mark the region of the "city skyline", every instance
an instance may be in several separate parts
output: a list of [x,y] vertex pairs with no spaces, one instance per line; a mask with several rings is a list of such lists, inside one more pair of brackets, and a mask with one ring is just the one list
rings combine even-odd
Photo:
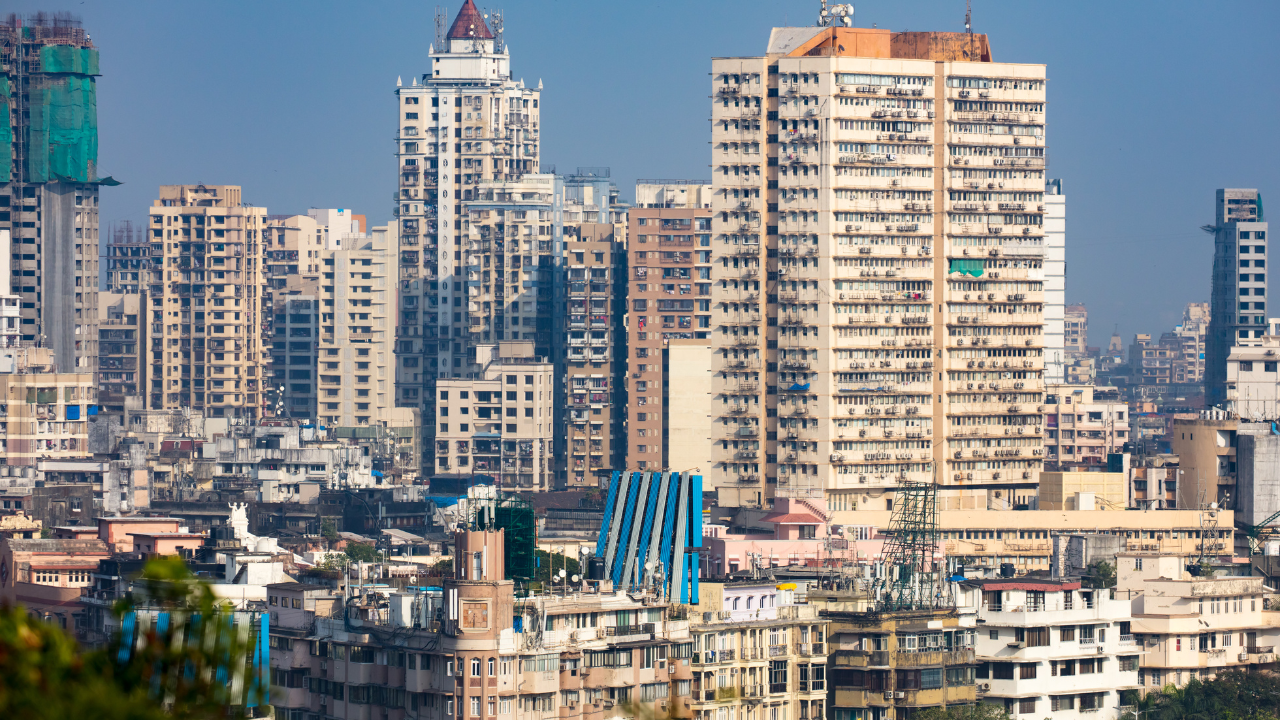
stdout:
[[[1176,324],[1184,303],[1208,301],[1213,239],[1196,229],[1211,219],[1210,192],[1217,187],[1258,187],[1265,198],[1280,174],[1264,162],[1276,143],[1264,134],[1266,116],[1274,116],[1277,80],[1260,69],[1274,65],[1276,51],[1254,35],[1278,9],[1254,3],[1256,22],[1238,27],[1235,14],[1205,14],[1193,3],[1174,3],[1156,17],[1137,7],[1111,7],[1105,22],[1085,7],[1035,8],[1009,3],[979,3],[974,9],[974,30],[990,35],[995,61],[1047,63],[1049,70],[1050,177],[1062,178],[1068,199],[1068,301],[1091,305],[1091,345],[1102,346],[1116,325],[1127,342],[1137,332],[1158,333]],[[159,8],[128,3],[97,5],[91,2],[73,8],[106,52],[100,84],[101,168],[126,184],[103,195],[102,228],[125,219],[140,223],[158,185],[177,183],[240,184],[247,199],[276,213],[302,213],[309,207],[353,207],[376,224],[391,220],[390,174],[395,148],[387,141],[395,80],[422,72],[434,33],[433,6],[375,5],[362,12],[357,23],[334,7],[301,13],[294,7]],[[624,199],[631,199],[634,179],[648,177],[706,178],[710,157],[706,102],[708,57],[753,53],[757,27],[813,24],[817,2],[798,0],[774,4],[610,8],[604,15],[585,3],[559,3],[553,13],[527,2],[503,3],[516,78],[545,83],[548,95],[543,161],[564,171],[582,165],[610,167]],[[963,3],[937,1],[898,5],[880,2],[858,3],[855,24],[899,30],[962,30]],[[1157,82],[1091,81],[1098,74],[1150,73]],[[367,39],[378,17],[402,17],[382,40]],[[19,13],[68,9],[54,3],[23,1],[11,8]],[[616,68],[647,67],[661,80],[625,79]],[[568,99],[592,92],[607,92],[610,102],[584,106]],[[1256,153],[1241,154],[1233,140],[1242,137],[1263,137]],[[1230,114],[1217,110],[1209,95],[1232,98]],[[1168,111],[1161,123],[1151,124],[1145,106]],[[1133,27],[1146,27],[1152,40],[1132,41]],[[187,63],[155,62],[181,52]],[[174,30],[203,27],[199,39]],[[1178,53],[1194,37],[1198,53]],[[275,30],[291,23],[297,31],[283,36]],[[325,45],[369,51],[325,51]]]

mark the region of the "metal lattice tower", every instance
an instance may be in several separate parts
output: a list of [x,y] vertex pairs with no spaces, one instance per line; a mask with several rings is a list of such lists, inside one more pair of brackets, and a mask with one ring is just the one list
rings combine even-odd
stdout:
[[940,540],[937,517],[937,485],[931,482],[904,482],[897,487],[889,534],[883,549],[883,576],[876,582],[878,608],[882,611],[924,610],[938,608],[951,601],[942,594],[942,567],[933,559]]

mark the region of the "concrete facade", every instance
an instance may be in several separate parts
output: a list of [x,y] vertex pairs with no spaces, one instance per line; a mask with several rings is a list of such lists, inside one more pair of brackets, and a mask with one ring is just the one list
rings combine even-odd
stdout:
[[562,467],[557,468],[557,486],[567,488],[598,486],[604,473],[625,466],[626,350],[627,226],[626,211],[616,203],[616,191],[606,178],[581,173],[558,179],[556,219],[561,228],[564,281],[558,284],[556,332],[568,342],[552,344],[562,369],[562,387],[557,389],[556,425],[565,429],[556,433],[558,458],[564,458]]
[[1228,189],[1216,190],[1213,225],[1214,237],[1214,258],[1209,330],[1205,350],[1205,377],[1206,407],[1218,406],[1226,401],[1228,357],[1233,346],[1261,345],[1267,329],[1267,225],[1264,221],[1260,194],[1254,189]]
[[403,421],[413,410],[395,406],[395,327],[398,296],[396,285],[396,239],[394,226],[374,227],[368,236],[344,235],[340,247],[323,251],[319,303],[319,333],[317,339],[317,417],[329,427],[362,427]]
[[1129,439],[1130,418],[1127,403],[1121,400],[1119,392],[1114,388],[1101,388],[1088,385],[1055,385],[1046,387],[1044,456],[1047,469],[1067,469],[1073,467],[1105,465],[1109,454],[1118,452]]
[[532,343],[508,341],[501,344],[477,347],[477,360],[485,370],[479,378],[442,380],[438,387],[436,426],[435,473],[491,474],[505,490],[544,492],[553,489],[553,428],[554,366],[544,358],[534,355]]
[[846,496],[844,502],[884,504],[902,479],[942,483],[940,507],[987,508],[1000,495],[1034,496],[1043,409],[1045,66],[964,61],[963,39],[940,33],[898,34],[867,28],[776,28],[764,56],[712,59],[712,165],[714,184],[713,340],[720,356],[757,365],[752,373],[726,368],[715,381],[724,431],[754,428],[762,439],[755,458],[740,458],[741,443],[726,439],[717,445],[715,483],[755,484],[766,507],[776,494]]
[[[540,171],[540,88],[529,87],[511,75],[511,59],[500,32],[494,33],[480,14],[467,11],[468,1],[459,12],[466,15],[467,23],[455,24],[429,47],[430,66],[406,85],[396,80],[397,220],[400,249],[400,313],[397,334],[397,405],[419,408],[423,418],[433,418],[436,377],[479,377],[480,369],[471,365],[476,344],[522,338],[535,329],[488,328],[489,339],[472,332],[470,304],[474,302],[466,260],[482,258],[471,246],[480,239],[468,231],[472,220],[467,203],[481,196],[480,182],[512,181]],[[518,284],[515,293],[503,285],[502,307],[531,289]],[[423,449],[428,454],[434,446],[430,423],[424,423]],[[542,251],[536,246],[516,254],[532,257]],[[545,284],[549,314],[550,277]],[[433,458],[426,456],[423,465],[430,468]],[[491,196],[497,186],[490,186],[483,193]],[[546,233],[537,240],[551,243]]]
[[[667,374],[667,349],[670,342],[709,340],[712,322],[712,259],[711,210],[704,206],[710,195],[710,186],[692,181],[652,181],[636,184],[637,207],[628,213],[627,339],[628,369],[627,466],[642,470],[666,469],[687,470],[684,466],[669,465],[666,443],[671,431],[665,420],[673,410],[667,404],[671,379]],[[754,375],[759,382],[760,366],[743,361],[736,354],[716,356],[717,366],[734,367],[746,381]],[[758,434],[739,438],[740,450],[758,453]],[[746,305],[740,306],[746,320],[760,317]],[[716,475],[704,468],[704,483]],[[697,437],[706,437],[704,427]]]
[[271,309],[262,305],[264,292],[263,253],[267,209],[242,205],[240,186],[164,185],[150,210],[149,223],[153,243],[162,249],[153,255],[163,280],[151,285],[145,323],[149,323],[146,361],[151,365],[147,393],[151,409],[173,409],[188,407],[209,417],[231,417],[252,420],[262,417],[263,383],[270,356],[263,336],[264,317]]
[[1044,245],[1045,251],[1044,266],[1045,280],[1044,329],[1045,347],[1045,383],[1050,384],[1066,382],[1065,369],[1067,364],[1065,331],[1066,313],[1066,200],[1062,179],[1052,179],[1045,182]]

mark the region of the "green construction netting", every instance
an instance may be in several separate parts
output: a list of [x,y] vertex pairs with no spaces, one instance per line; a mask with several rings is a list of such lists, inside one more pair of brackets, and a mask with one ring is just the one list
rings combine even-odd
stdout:
[[[30,92],[30,115],[28,127],[28,141],[27,182],[44,182],[61,179],[82,182],[96,181],[97,143],[96,93],[94,78],[86,76],[66,75],[47,79],[40,88],[33,87]],[[47,148],[47,152],[40,152],[39,148]]]
[[11,124],[11,115],[9,101],[10,94],[9,82],[6,77],[0,77],[0,183],[8,183],[12,177],[13,161],[12,152],[13,134]]
[[951,259],[949,262],[949,272],[965,274],[975,277],[981,277],[984,272],[984,261],[980,259]]
[[92,48],[82,48],[66,45],[46,45],[41,47],[41,71],[47,73],[69,73],[83,75],[99,75],[99,50]]

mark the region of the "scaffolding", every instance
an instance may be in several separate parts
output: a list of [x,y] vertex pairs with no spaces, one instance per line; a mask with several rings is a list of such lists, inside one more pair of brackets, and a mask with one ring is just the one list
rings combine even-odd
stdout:
[[883,550],[884,566],[876,585],[877,607],[883,612],[929,610],[943,608],[951,603],[950,594],[943,592],[942,564],[936,560],[940,538],[937,516],[937,485],[932,482],[902,482],[897,489],[888,534]]
[[[100,74],[98,52],[77,20],[68,15],[38,13],[24,19],[12,14],[0,26],[0,60],[8,69],[0,84],[0,180],[34,184],[59,181],[90,183],[101,182],[97,175],[97,148],[96,76]],[[116,183],[108,177],[104,184]]]
[[537,530],[533,506],[523,497],[513,493],[505,493],[494,489],[489,497],[478,497],[470,501],[470,512],[469,525],[474,530],[504,530],[505,560],[506,579],[526,583],[535,578],[536,566],[535,554]]

